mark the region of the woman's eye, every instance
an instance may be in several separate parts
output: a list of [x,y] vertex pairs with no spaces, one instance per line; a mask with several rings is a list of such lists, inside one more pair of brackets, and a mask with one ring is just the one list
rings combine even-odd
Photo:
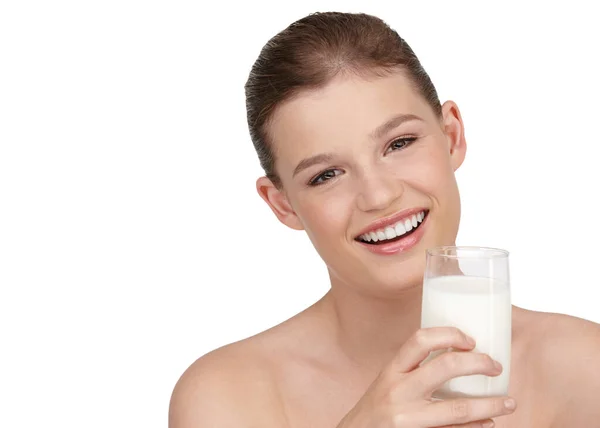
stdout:
[[321,184],[341,174],[341,171],[338,169],[329,169],[331,170],[327,170],[310,180],[309,185],[313,186]]
[[392,142],[389,146],[387,152],[392,151],[400,150],[408,146],[414,142],[417,138],[415,137],[406,137],[402,138],[399,138],[393,141]]

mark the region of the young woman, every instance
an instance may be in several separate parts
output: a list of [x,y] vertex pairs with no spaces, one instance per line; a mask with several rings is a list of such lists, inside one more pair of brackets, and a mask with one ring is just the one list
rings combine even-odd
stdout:
[[[285,322],[265,332],[214,351],[200,358],[185,372],[174,390],[170,412],[170,428],[215,427],[289,427],[358,428],[484,426],[536,428],[565,427],[600,427],[600,408],[595,401],[600,387],[600,325],[558,314],[542,314],[513,307],[512,358],[509,397],[432,401],[430,393],[450,378],[471,374],[498,375],[503,368],[486,355],[473,352],[449,352],[421,365],[429,352],[439,349],[473,350],[474,342],[462,332],[451,328],[420,329],[420,307],[426,248],[455,244],[460,218],[460,198],[454,174],[465,158],[466,146],[463,122],[457,105],[451,101],[440,104],[435,88],[409,45],[381,20],[371,15],[332,13],[312,14],[290,25],[266,44],[252,68],[246,87],[249,130],[266,176],[257,179],[257,191],[280,221],[291,228],[305,231],[328,268],[331,289],[320,301]],[[378,233],[398,223],[393,236]]]

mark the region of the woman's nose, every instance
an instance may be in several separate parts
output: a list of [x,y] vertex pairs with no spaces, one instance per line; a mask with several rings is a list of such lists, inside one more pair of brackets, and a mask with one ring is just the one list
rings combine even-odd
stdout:
[[357,207],[364,212],[383,210],[393,205],[404,193],[404,185],[401,180],[384,174],[371,174],[362,176],[357,184],[358,193],[356,199]]

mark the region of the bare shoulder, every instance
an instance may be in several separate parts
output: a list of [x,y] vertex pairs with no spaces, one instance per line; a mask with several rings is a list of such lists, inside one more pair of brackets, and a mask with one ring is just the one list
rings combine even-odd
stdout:
[[208,353],[197,360],[186,370],[177,383],[172,394],[169,412],[169,428],[217,427],[221,428],[234,427],[238,428],[251,427],[287,427],[286,413],[281,396],[281,368],[287,365],[292,357],[300,353],[298,348],[302,342],[301,338],[313,318],[308,310],[274,327],[249,338],[227,345]]
[[539,381],[540,393],[545,396],[551,408],[556,410],[555,427],[572,426],[589,426],[600,417],[600,408],[597,404],[596,394],[600,389],[600,324],[572,316],[562,314],[527,311],[520,309],[520,322],[528,337],[528,353]]
[[600,331],[600,325],[591,321],[569,315],[557,313],[542,312],[529,310],[515,306],[513,309],[513,317],[523,328],[529,332],[538,334],[543,334],[545,339],[547,334],[554,336],[557,334],[564,334],[565,338],[586,339],[594,340],[594,336]]
[[169,428],[218,427],[277,426],[279,405],[277,390],[268,356],[259,336],[246,339],[215,350],[196,360],[183,374],[177,383],[172,394],[169,412]]
[[539,367],[544,370],[551,370],[556,368],[567,369],[569,373],[579,373],[587,368],[582,363],[594,363],[598,361],[597,354],[600,350],[600,324],[580,318],[563,314],[531,311],[519,308],[515,308],[516,322],[519,327],[519,334],[526,337],[528,351],[532,357],[538,358]]
[[569,315],[554,313],[539,312],[520,309],[522,316],[522,324],[529,324],[528,334],[532,335],[530,342],[533,348],[543,352],[547,361],[551,363],[558,363],[567,360],[572,364],[574,356],[578,356],[586,360],[596,360],[595,356],[586,352],[592,350],[600,350],[600,325],[591,321]]

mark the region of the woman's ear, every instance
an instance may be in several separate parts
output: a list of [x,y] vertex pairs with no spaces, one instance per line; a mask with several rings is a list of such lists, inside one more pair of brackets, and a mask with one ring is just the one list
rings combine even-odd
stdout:
[[263,176],[258,179],[256,183],[256,188],[260,196],[268,205],[280,221],[285,225],[296,230],[303,230],[304,228],[300,220],[296,214],[283,191],[275,186],[269,178]]
[[443,104],[442,109],[443,120],[442,124],[448,143],[448,144],[452,166],[455,172],[462,164],[465,158],[466,152],[466,142],[464,134],[464,124],[459,109],[455,102],[451,101],[448,101]]

